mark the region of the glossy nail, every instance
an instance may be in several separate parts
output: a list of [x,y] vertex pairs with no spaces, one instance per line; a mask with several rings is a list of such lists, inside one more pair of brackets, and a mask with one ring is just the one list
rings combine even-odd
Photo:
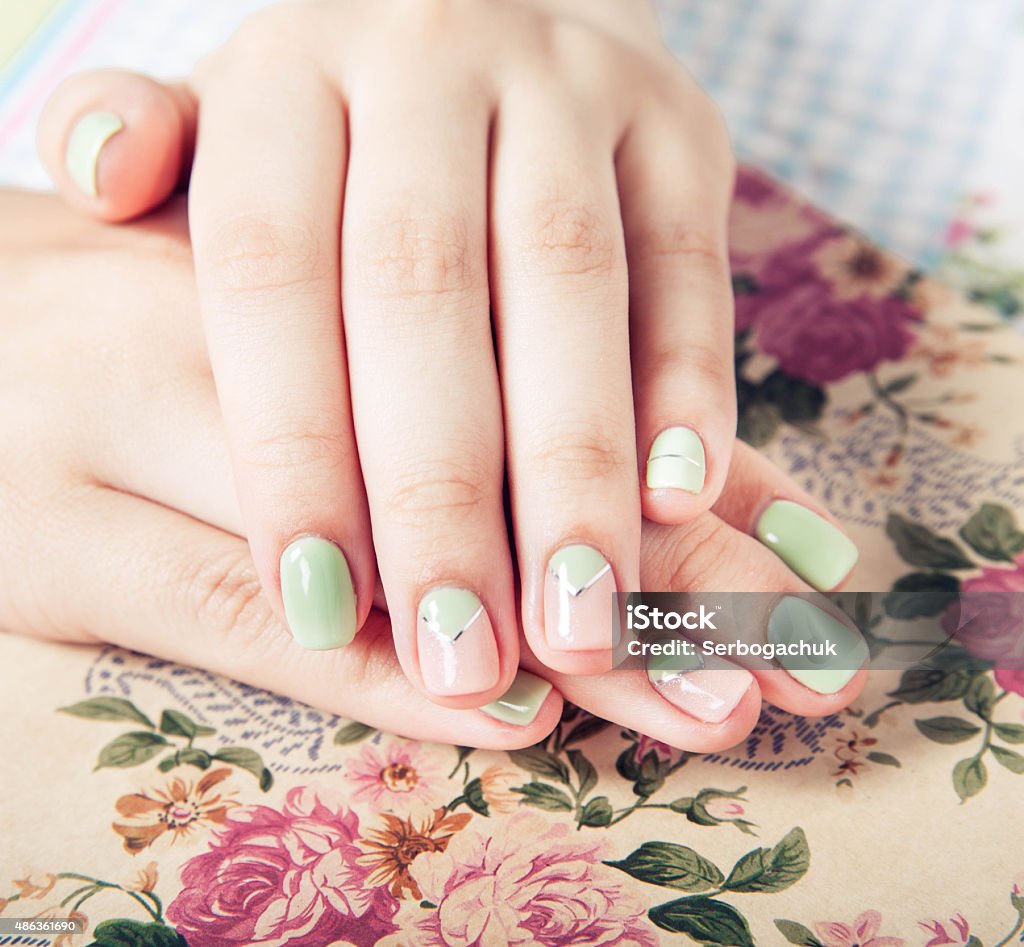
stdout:
[[690,716],[707,723],[722,723],[731,715],[751,686],[753,678],[749,672],[714,657],[704,658],[698,654],[690,656],[651,656],[647,662],[647,674],[659,694]]
[[347,561],[337,545],[321,537],[307,536],[295,540],[283,552],[280,563],[281,589],[287,623],[294,637],[303,647],[313,650],[327,650],[347,645],[354,638],[356,631],[356,604],[354,587]]
[[706,457],[703,443],[695,431],[686,427],[673,427],[662,432],[654,441],[650,450],[646,468],[646,482],[649,489],[677,489],[696,494],[701,492],[704,486],[706,473]]
[[420,665],[425,687],[430,693],[440,696],[452,696],[478,693],[494,687],[500,676],[498,652],[492,625],[481,601],[472,591],[447,586],[433,589],[424,595],[419,604],[417,637]]
[[835,588],[849,573],[857,561],[859,553],[853,541],[825,519],[800,504],[786,500],[776,500],[765,509],[758,521],[755,532],[758,539],[772,550],[798,575],[818,590],[825,591]]
[[119,115],[106,111],[97,111],[84,114],[75,126],[69,138],[66,153],[66,165],[69,175],[81,191],[93,197],[98,196],[97,170],[100,153],[108,141],[125,127]]
[[530,673],[520,669],[508,691],[496,700],[480,708],[482,712],[500,721],[519,726],[527,726],[534,720],[552,688],[549,682]]
[[545,581],[545,627],[548,646],[556,651],[587,651],[614,648],[612,616],[612,596],[617,589],[610,564],[598,551],[588,545],[576,544],[564,547],[554,554],[549,561]]
[[768,624],[768,642],[789,645],[807,642],[811,647],[833,645],[836,655],[779,656],[778,662],[793,678],[808,688],[820,694],[830,695],[840,691],[866,662],[868,655],[866,643],[858,632],[811,602],[795,596],[786,596],[777,603],[770,614]]

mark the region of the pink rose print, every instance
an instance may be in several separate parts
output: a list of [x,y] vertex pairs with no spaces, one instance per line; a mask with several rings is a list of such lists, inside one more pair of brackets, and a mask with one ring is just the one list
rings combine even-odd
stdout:
[[1018,669],[1003,669],[995,671],[994,676],[996,684],[1004,690],[1018,695],[1024,697],[1024,668]]
[[734,821],[745,815],[745,808],[733,799],[722,797],[714,797],[705,802],[705,809],[711,817],[720,821]]
[[367,947],[397,929],[392,920],[399,905],[385,888],[370,888],[365,884],[369,870],[357,863],[359,826],[357,814],[309,787],[291,789],[281,812],[265,806],[244,807],[232,812],[207,852],[188,861],[181,872],[184,889],[167,908],[166,915],[194,947],[241,947],[245,945],[304,947],[341,941]]
[[918,313],[898,298],[864,296],[843,300],[835,298],[828,285],[821,281],[810,280],[793,286],[786,292],[751,297],[758,305],[757,320],[758,346],[765,353],[774,356],[785,374],[819,385],[834,383],[854,373],[874,370],[883,361],[901,359],[915,339],[910,326],[918,319]]
[[729,223],[729,241],[731,262],[734,270],[757,276],[759,282],[766,271],[764,265],[780,244],[792,245],[802,243],[832,230],[834,225],[815,210],[802,203],[794,201],[773,182],[761,175],[742,168],[738,175]]
[[962,581],[959,606],[955,602],[943,617],[943,627],[947,634],[956,636],[957,641],[973,656],[997,663],[996,682],[1005,690],[1024,695],[1024,613],[1024,555],[1018,557],[1013,568],[982,567],[981,575]]
[[944,922],[937,920],[920,922],[920,926],[927,932],[933,936],[923,947],[945,947],[945,945],[954,945],[954,947],[963,947],[971,937],[969,924],[962,914],[958,913],[953,917]]
[[815,930],[824,947],[904,947],[905,943],[904,938],[879,935],[882,922],[882,914],[873,910],[863,912],[851,925],[838,922],[820,922],[815,925]]
[[641,734],[636,745],[634,757],[637,764],[641,764],[648,753],[653,751],[659,760],[663,762],[674,762],[682,755],[682,751],[676,749],[663,742]]
[[604,947],[655,947],[657,941],[647,924],[643,907],[601,862],[604,843],[576,837],[565,824],[550,824],[535,814],[523,812],[494,826],[494,836],[470,829],[457,833],[445,851],[421,854],[409,868],[425,899],[438,906],[427,911],[407,901],[400,918],[409,941],[419,947],[457,945],[494,944],[545,947],[564,947],[600,944]]

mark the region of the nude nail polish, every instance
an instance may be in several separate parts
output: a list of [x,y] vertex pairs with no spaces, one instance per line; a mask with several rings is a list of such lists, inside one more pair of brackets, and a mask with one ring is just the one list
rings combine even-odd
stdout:
[[615,579],[609,562],[595,548],[582,544],[574,544],[562,548],[551,557],[546,571],[544,598],[546,639],[550,649],[560,651],[590,651],[614,648],[615,644],[612,619],[613,596],[616,590]]
[[648,676],[658,693],[685,713],[703,722],[715,724],[722,723],[731,715],[751,686],[753,678],[749,672],[714,657],[705,658],[698,654],[690,656],[651,656],[647,663]]
[[492,624],[480,599],[472,591],[455,587],[438,587],[423,595],[418,609],[417,644],[421,672],[426,690],[438,696],[456,696],[478,693],[494,687],[500,676],[498,651]]

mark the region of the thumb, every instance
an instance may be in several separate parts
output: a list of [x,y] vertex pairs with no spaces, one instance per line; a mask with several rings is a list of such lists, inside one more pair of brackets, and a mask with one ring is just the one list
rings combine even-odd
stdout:
[[187,177],[192,160],[197,114],[196,97],[184,83],[163,84],[143,75],[121,70],[98,70],[69,77],[54,91],[43,111],[36,136],[40,156],[62,196],[73,209],[105,221],[124,221],[141,215],[161,205]]

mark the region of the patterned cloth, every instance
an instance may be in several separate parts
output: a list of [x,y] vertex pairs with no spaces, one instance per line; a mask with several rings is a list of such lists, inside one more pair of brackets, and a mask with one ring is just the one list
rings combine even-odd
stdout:
[[[876,672],[856,705],[838,716],[811,721],[767,708],[751,737],[727,752],[689,755],[569,707],[556,731],[540,745],[512,754],[410,742],[206,673],[112,648],[65,647],[9,636],[1,640],[0,684],[6,696],[7,775],[0,810],[0,908],[6,915],[82,915],[100,945],[494,945],[804,944],[831,947],[1010,943],[1024,926],[1024,820],[1019,809],[1024,759],[1024,672],[991,671],[991,661],[956,646],[937,671]],[[941,615],[952,590],[1024,590],[1024,473],[1021,466],[1024,343],[990,314],[879,250],[757,174],[742,174],[732,225],[743,432],[839,512],[863,552],[851,587],[876,590],[916,583],[919,614]],[[888,646],[869,615],[860,623],[876,654]]]
[[[858,704],[838,716],[810,721],[768,709],[751,738],[729,752],[693,757],[568,707],[556,734],[527,752],[496,753],[406,741],[222,678],[111,648],[63,647],[5,635],[0,640],[7,759],[0,813],[0,916],[82,915],[90,934],[58,943],[178,945],[481,944],[797,944],[844,947],[1016,944],[1024,927],[1024,823],[1019,802],[1024,761],[1024,679],[959,648],[938,672],[875,673]],[[852,588],[921,587],[922,608],[941,613],[952,589],[1024,590],[1023,343],[1001,324],[1024,300],[1024,197],[1017,179],[1022,155],[1020,5],[1006,0],[873,0],[851,5],[832,0],[666,0],[661,4],[672,42],[724,105],[740,150],[921,264],[933,261],[975,304],[873,247],[756,173],[741,177],[731,232],[738,306],[741,431],[839,514],[863,551]],[[175,76],[262,0],[23,0],[0,14],[0,180],[43,186],[30,141],[36,112],[57,79],[76,68],[114,64]]]

